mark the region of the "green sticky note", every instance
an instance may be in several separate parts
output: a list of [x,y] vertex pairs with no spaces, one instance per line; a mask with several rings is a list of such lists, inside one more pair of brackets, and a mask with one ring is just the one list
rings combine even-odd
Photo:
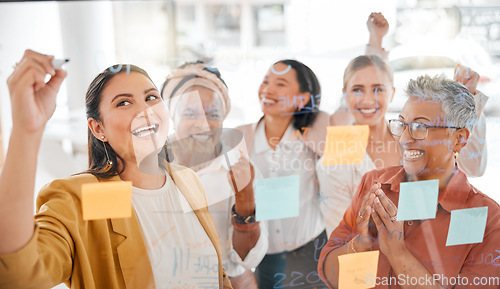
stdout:
[[446,246],[460,245],[465,244],[481,243],[483,240],[486,224],[488,211],[488,207],[477,207],[467,209],[455,210],[451,211],[451,216],[447,239]]
[[260,179],[255,181],[256,185],[255,195],[256,201],[256,221],[295,217],[299,215],[299,175],[293,175],[291,176]]
[[439,187],[439,180],[427,180],[425,181],[405,182],[400,184],[400,191],[398,204],[397,221],[434,219],[435,218],[437,206]]

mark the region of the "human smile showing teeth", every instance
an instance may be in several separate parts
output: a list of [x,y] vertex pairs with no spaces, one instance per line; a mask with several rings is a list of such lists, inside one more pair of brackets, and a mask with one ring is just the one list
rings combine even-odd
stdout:
[[375,108],[371,108],[373,109],[359,109],[360,112],[364,114],[370,114],[374,113],[379,109]]
[[278,101],[274,100],[268,98],[262,97],[261,100],[262,103],[265,104],[274,104]]
[[407,160],[415,160],[423,156],[424,155],[424,151],[418,150],[405,150],[404,153],[404,159]]
[[154,134],[158,131],[159,125],[160,124],[153,124],[148,126],[147,126],[136,129],[132,131],[132,134],[137,137],[145,137]]
[[210,137],[210,135],[206,134],[191,134],[190,136],[195,139],[198,140],[208,140]]

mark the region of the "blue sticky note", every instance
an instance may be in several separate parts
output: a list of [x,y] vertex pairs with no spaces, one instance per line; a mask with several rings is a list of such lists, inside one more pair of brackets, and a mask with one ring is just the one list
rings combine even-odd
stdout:
[[481,243],[483,240],[487,219],[488,207],[477,207],[467,209],[455,210],[451,211],[451,216],[446,245],[447,246],[466,244]]
[[398,221],[435,219],[437,206],[439,187],[439,180],[427,180],[425,181],[405,182],[400,184],[400,189],[397,218]]
[[260,179],[255,181],[256,185],[255,197],[256,201],[256,221],[295,217],[299,215],[299,175],[293,175],[291,176]]

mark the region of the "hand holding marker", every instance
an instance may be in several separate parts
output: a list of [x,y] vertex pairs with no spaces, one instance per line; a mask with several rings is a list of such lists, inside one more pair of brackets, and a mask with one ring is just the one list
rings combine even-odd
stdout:
[[52,66],[53,64],[54,69],[61,69],[64,64],[70,61],[70,59],[58,59],[54,58],[52,61]]

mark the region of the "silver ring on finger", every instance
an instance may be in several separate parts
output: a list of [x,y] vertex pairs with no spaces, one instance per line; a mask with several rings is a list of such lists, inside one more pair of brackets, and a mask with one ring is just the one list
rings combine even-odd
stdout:
[[361,210],[358,214],[358,215],[362,220],[364,218],[361,212]]
[[391,222],[397,221],[396,220],[397,216],[394,216],[390,218]]

